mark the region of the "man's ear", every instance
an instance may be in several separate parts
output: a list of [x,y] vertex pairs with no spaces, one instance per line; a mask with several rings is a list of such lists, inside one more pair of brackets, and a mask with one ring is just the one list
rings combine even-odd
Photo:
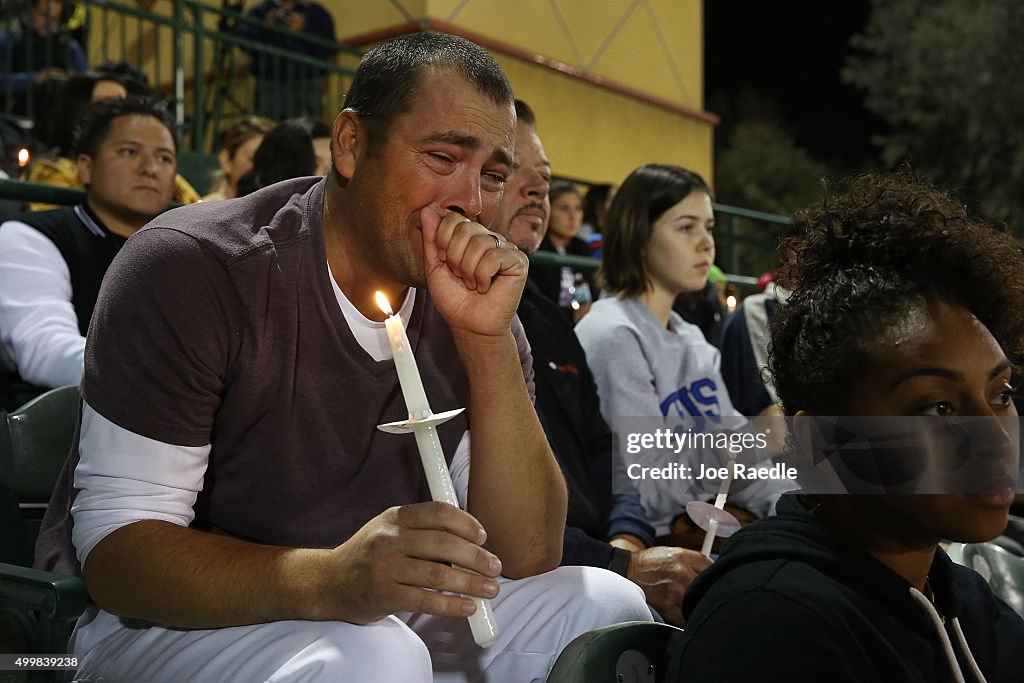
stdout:
[[332,164],[337,174],[344,180],[351,180],[355,173],[358,162],[365,150],[366,134],[364,126],[360,120],[358,114],[350,109],[344,109],[337,116],[332,127],[331,148]]
[[79,154],[77,161],[77,179],[82,185],[87,187],[91,183],[92,159],[89,155],[83,154]]

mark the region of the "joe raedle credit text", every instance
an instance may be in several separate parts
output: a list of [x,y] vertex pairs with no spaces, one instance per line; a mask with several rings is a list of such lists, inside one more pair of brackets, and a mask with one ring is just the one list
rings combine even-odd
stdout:
[[652,424],[646,429],[637,429],[639,420],[634,419],[627,429],[615,432],[623,467],[621,474],[635,484],[646,482],[691,482],[707,485],[714,485],[726,479],[738,481],[773,480],[797,480],[797,467],[766,459],[768,455],[770,428],[762,432],[751,429],[749,424],[737,425],[738,429],[723,429],[720,423],[716,429],[685,427],[656,427]]
[[626,470],[627,476],[633,480],[683,480],[687,481],[704,480],[719,481],[730,477],[735,480],[795,480],[797,476],[797,468],[780,463],[757,465],[750,465],[734,462],[729,466],[713,466],[700,462],[695,467],[673,462],[660,467],[643,466],[638,463],[628,463]]

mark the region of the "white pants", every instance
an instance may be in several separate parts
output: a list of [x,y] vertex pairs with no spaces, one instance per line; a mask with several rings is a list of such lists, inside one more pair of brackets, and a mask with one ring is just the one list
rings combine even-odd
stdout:
[[210,630],[177,630],[127,622],[91,606],[72,636],[68,651],[85,655],[74,680],[107,683],[130,682],[277,682],[354,681],[372,683],[415,683],[420,681],[518,683],[544,681],[559,652],[577,635],[616,622],[652,619],[640,587],[609,571],[587,567],[562,567],[546,574],[517,581],[501,580],[500,595],[491,602],[500,631],[499,639],[486,650],[475,645],[466,619],[415,614],[394,616],[363,626],[340,622],[287,621]]

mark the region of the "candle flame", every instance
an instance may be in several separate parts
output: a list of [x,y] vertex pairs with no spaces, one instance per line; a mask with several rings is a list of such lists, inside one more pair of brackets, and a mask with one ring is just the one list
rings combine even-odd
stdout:
[[378,291],[375,294],[377,306],[389,317],[394,315],[394,314],[386,297],[382,292]]

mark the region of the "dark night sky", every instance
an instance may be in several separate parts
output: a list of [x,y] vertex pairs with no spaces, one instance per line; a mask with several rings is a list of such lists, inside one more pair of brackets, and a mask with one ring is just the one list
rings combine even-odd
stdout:
[[718,138],[727,134],[732,118],[729,111],[736,101],[737,94],[747,87],[776,102],[785,129],[815,157],[834,167],[857,167],[874,154],[869,140],[878,123],[862,110],[860,92],[840,82],[839,71],[849,50],[849,38],[862,30],[869,15],[870,3],[866,0],[811,1],[795,0],[772,2],[765,0],[705,0],[706,24],[705,55],[706,107],[724,116]]

